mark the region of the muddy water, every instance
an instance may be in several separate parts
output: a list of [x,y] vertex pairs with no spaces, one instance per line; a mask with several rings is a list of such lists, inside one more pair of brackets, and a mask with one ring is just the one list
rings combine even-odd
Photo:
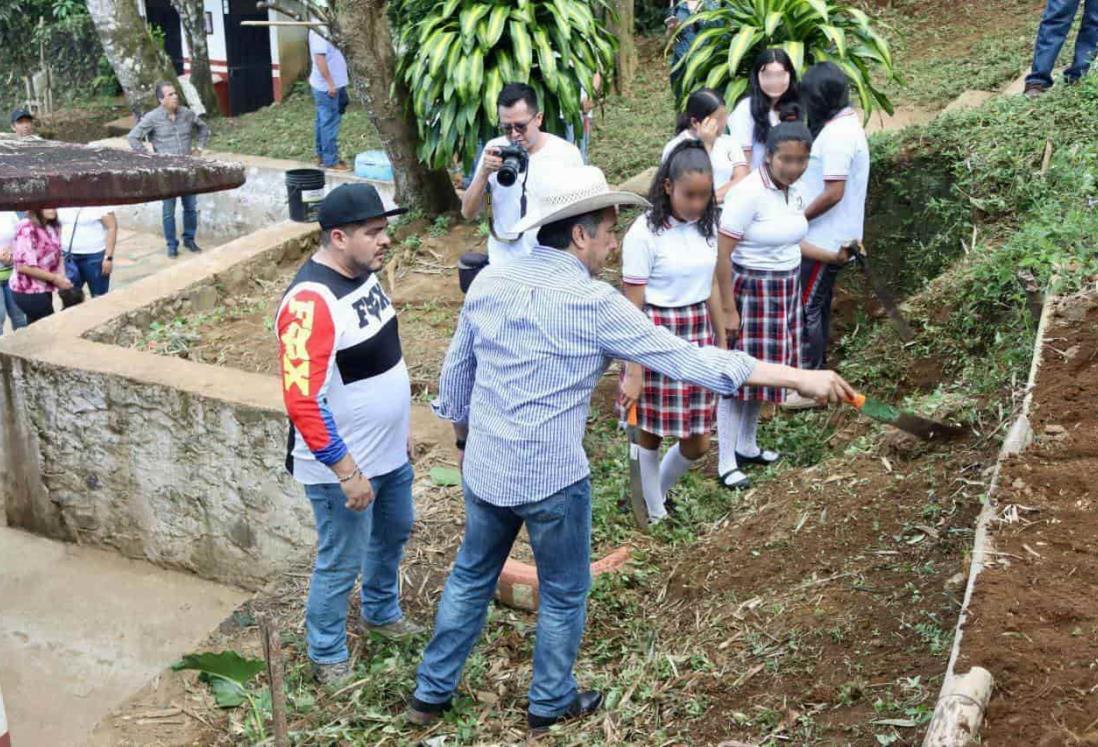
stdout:
[[52,541],[0,526],[0,677],[13,744],[25,747],[84,744],[95,724],[109,711],[182,654],[190,650],[249,596],[245,593],[185,574],[163,570],[144,562],[125,559],[112,552]]

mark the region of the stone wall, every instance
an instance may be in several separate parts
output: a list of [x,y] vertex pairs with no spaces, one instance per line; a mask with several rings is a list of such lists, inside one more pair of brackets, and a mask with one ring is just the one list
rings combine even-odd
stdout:
[[288,258],[303,256],[316,242],[315,227],[282,222],[107,295],[48,318],[19,333],[0,338],[0,504],[8,524],[56,538],[116,548],[120,552],[248,588],[258,588],[295,556],[308,552],[314,541],[311,512],[299,487],[286,475],[283,463],[287,427],[278,378],[210,366],[108,344],[110,330],[133,322],[162,304],[187,303],[203,289],[259,266],[274,266]]

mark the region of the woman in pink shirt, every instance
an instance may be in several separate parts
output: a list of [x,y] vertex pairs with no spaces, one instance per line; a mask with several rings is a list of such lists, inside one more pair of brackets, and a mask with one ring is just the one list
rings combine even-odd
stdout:
[[65,275],[60,242],[60,226],[55,209],[28,210],[25,219],[17,224],[12,247],[12,262],[15,271],[10,280],[9,285],[16,303],[25,314],[29,324],[53,314],[53,295],[56,291],[72,289],[72,284]]

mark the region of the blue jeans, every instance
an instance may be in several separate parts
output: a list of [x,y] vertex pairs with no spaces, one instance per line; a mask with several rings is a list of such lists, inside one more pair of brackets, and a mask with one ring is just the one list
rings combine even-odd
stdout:
[[1046,8],[1037,32],[1032,69],[1026,80],[1027,83],[1038,83],[1048,87],[1053,84],[1052,71],[1070,30],[1081,1],[1084,6],[1081,25],[1076,42],[1073,63],[1064,72],[1065,80],[1074,81],[1086,74],[1098,48],[1098,0],[1048,0]]
[[2,298],[0,298],[0,335],[2,335],[4,322],[6,317],[10,317],[13,330],[21,329],[27,326],[28,321],[24,313],[16,303],[8,284],[8,280],[4,280],[0,285],[2,288]]
[[316,109],[315,130],[315,145],[316,153],[325,167],[331,167],[339,163],[338,139],[342,115],[347,106],[348,96],[345,87],[339,89],[336,97],[329,97],[326,90],[313,90]]
[[[175,210],[177,198],[173,197],[162,200],[162,214],[163,230],[169,254],[174,253],[178,250],[179,243],[176,232]],[[183,241],[185,245],[194,244],[197,227],[196,195],[181,195],[178,199],[182,202],[183,218]]]
[[383,625],[400,620],[403,615],[399,601],[399,565],[414,519],[412,495],[413,470],[409,463],[393,471],[370,479],[375,498],[368,508],[362,511],[353,511],[345,507],[346,497],[338,483],[304,486],[314,512],[318,536],[317,557],[310,584],[306,607],[306,637],[308,657],[316,663],[329,664],[346,661],[349,657],[346,638],[348,598],[360,573],[362,577],[360,600],[361,617],[372,625]]
[[86,284],[92,297],[97,297],[105,294],[109,291],[110,275],[102,275],[102,264],[105,257],[105,251],[92,254],[71,254],[80,274],[81,281],[78,287],[80,290]]
[[481,633],[498,578],[521,526],[526,524],[537,566],[540,597],[533,662],[533,676],[529,691],[529,713],[550,718],[562,714],[575,698],[578,690],[572,672],[585,625],[586,602],[590,584],[591,485],[588,477],[539,502],[511,507],[499,507],[478,499],[465,484],[466,525],[464,538],[440,601],[433,635],[418,669],[415,697],[422,702],[437,704],[448,702],[457,687],[464,662]]

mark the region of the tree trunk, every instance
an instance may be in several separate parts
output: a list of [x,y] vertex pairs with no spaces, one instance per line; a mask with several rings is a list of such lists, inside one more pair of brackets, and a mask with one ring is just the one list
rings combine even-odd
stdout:
[[613,31],[618,40],[616,87],[620,94],[627,95],[631,89],[638,64],[637,52],[634,40],[635,12],[635,0],[616,0],[615,4],[616,16],[613,23]]
[[382,145],[392,164],[396,189],[396,201],[403,207],[417,207],[430,214],[456,211],[460,205],[448,173],[441,169],[430,169],[420,162],[417,153],[419,141],[417,125],[408,102],[410,95],[403,81],[396,78],[395,54],[384,0],[342,0],[338,5],[332,29],[333,41],[340,48],[348,62],[352,92],[363,104],[370,120],[380,135]]
[[209,60],[207,39],[205,31],[203,0],[171,0],[172,5],[180,16],[190,55],[190,82],[195,88],[207,112],[206,117],[216,116],[219,112],[217,99],[213,84]]
[[88,9],[105,53],[123,90],[127,103],[136,116],[156,106],[154,89],[156,81],[163,80],[178,84],[171,62],[152,38],[133,0],[87,0]]
[[978,735],[994,685],[993,678],[989,671],[981,667],[975,666],[965,675],[953,675],[943,689],[923,742],[923,747],[967,747],[978,742]]

